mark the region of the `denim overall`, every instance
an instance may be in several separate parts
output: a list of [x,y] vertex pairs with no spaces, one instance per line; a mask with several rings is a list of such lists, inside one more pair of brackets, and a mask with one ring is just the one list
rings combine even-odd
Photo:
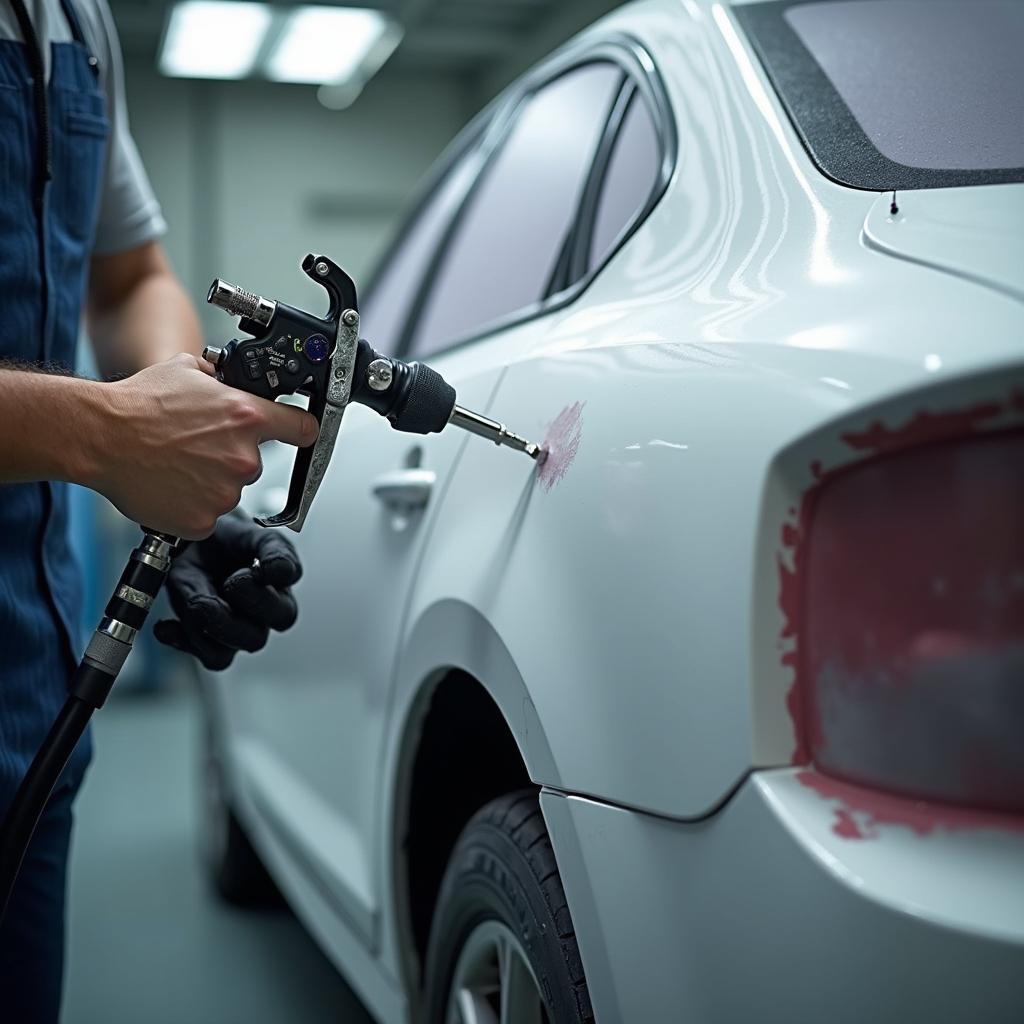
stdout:
[[[49,86],[41,90],[39,49],[20,0],[0,0],[13,3],[25,42],[0,40],[0,358],[73,366],[84,286],[98,215],[109,125],[95,57],[90,54],[70,0],[60,0],[74,41],[52,44]],[[78,632],[82,585],[68,542],[68,488],[65,483],[0,484],[0,812],[4,812],[66,694],[69,680],[81,648]],[[90,754],[86,736],[67,767],[31,844],[0,935],[0,1018],[25,1024],[58,1020],[62,974],[65,873],[71,824],[71,804]]]

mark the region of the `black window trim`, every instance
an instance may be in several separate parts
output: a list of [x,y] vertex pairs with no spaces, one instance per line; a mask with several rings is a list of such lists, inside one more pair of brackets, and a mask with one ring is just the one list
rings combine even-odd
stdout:
[[[732,8],[804,148],[824,176],[845,187],[875,192],[1004,183],[1024,181],[1024,167],[987,169],[942,169],[913,167],[887,158],[874,146],[835,87],[785,17],[788,9],[821,0],[771,0]],[[885,12],[880,9],[879,17],[884,24]]]
[[[646,47],[632,35],[617,34],[596,40],[585,40],[571,44],[534,69],[474,118],[453,143],[375,269],[366,293],[372,296],[374,285],[427,205],[459,161],[475,154],[477,168],[458,201],[457,209],[437,241],[410,303],[393,354],[402,359],[407,355],[424,308],[432,274],[440,264],[476,190],[510,134],[527,99],[562,75],[591,63],[608,62],[619,65],[624,75],[612,100],[593,161],[562,251],[566,262],[560,260],[543,299],[490,322],[477,332],[455,338],[429,355],[433,358],[563,308],[580,297],[610,260],[626,244],[664,195],[676,166],[678,141],[673,112],[663,81]],[[602,261],[567,285],[569,268],[579,268],[584,237],[589,240],[612,149],[631,97],[644,97],[654,122],[661,154],[658,177],[647,202]]]
[[579,276],[573,274],[577,260],[579,235],[587,228],[583,220],[592,208],[588,203],[596,180],[602,180],[606,169],[610,151],[618,130],[624,97],[633,93],[635,89],[628,74],[622,73],[608,107],[604,123],[574,211],[560,249],[560,253],[544,291],[542,302],[570,287]]
[[[592,64],[618,63],[592,51],[585,56],[561,66],[545,77],[531,74],[511,89],[501,113],[495,118],[484,144],[486,155],[435,249],[431,265],[435,272],[439,272],[451,251],[451,244],[459,229],[477,191],[482,185],[491,167],[503,150],[529,100],[539,91],[565,75]],[[434,356],[536,316],[548,300],[547,296],[542,300],[484,324],[482,328],[468,335],[459,336],[429,354]],[[413,346],[430,287],[429,276],[422,279],[411,307],[417,313],[408,319],[400,339],[399,356],[403,359]],[[623,74],[610,101],[602,134],[607,130],[608,119],[626,80]],[[570,222],[569,239],[563,240],[562,249],[571,241],[576,225]],[[552,281],[557,278],[557,263]]]
[[[614,103],[587,182],[581,195],[579,208],[574,221],[573,243],[563,287],[569,287],[573,281],[579,280],[586,275],[598,210],[612,159],[628,112],[634,102],[644,102],[639,96],[639,88],[633,80],[627,78]],[[634,216],[634,221],[646,215],[646,202]]]

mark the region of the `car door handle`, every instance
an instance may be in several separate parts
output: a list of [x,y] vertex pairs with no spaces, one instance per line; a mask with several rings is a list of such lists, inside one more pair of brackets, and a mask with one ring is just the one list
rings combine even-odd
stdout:
[[398,514],[407,513],[424,508],[427,504],[436,479],[436,473],[431,470],[419,468],[408,468],[389,472],[380,476],[372,483],[372,491],[375,497],[391,511]]

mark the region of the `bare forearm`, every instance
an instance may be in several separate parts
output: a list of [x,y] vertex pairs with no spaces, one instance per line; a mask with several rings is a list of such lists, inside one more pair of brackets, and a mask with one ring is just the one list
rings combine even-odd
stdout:
[[190,540],[212,533],[218,516],[236,506],[243,487],[254,480],[260,470],[259,444],[269,439],[305,446],[317,438],[317,420],[305,411],[252,396],[215,381],[210,366],[194,356],[182,354],[114,383],[104,383],[36,372],[0,368],[0,483],[45,480],[66,480],[83,484],[101,493],[130,519]]
[[87,308],[89,331],[101,371],[106,377],[131,373],[182,352],[199,355],[201,350],[201,331],[193,306],[178,281],[161,246],[155,241],[125,252],[94,258],[91,268]]
[[106,424],[116,417],[116,410],[110,406],[106,385],[73,377],[0,368],[0,482],[8,483],[47,480],[60,480],[89,484],[99,462],[107,433]]
[[101,372],[108,376],[133,372],[183,351],[198,355],[202,348],[201,331],[193,306],[175,278],[169,274],[154,274],[142,279],[116,309],[90,315],[89,326]]

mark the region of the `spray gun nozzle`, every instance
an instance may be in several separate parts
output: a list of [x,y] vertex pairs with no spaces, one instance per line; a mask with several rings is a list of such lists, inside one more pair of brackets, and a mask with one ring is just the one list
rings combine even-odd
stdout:
[[274,315],[277,305],[275,301],[266,299],[255,293],[244,290],[235,285],[217,278],[213,281],[208,292],[207,301],[234,316],[238,316],[255,322],[266,327]]

